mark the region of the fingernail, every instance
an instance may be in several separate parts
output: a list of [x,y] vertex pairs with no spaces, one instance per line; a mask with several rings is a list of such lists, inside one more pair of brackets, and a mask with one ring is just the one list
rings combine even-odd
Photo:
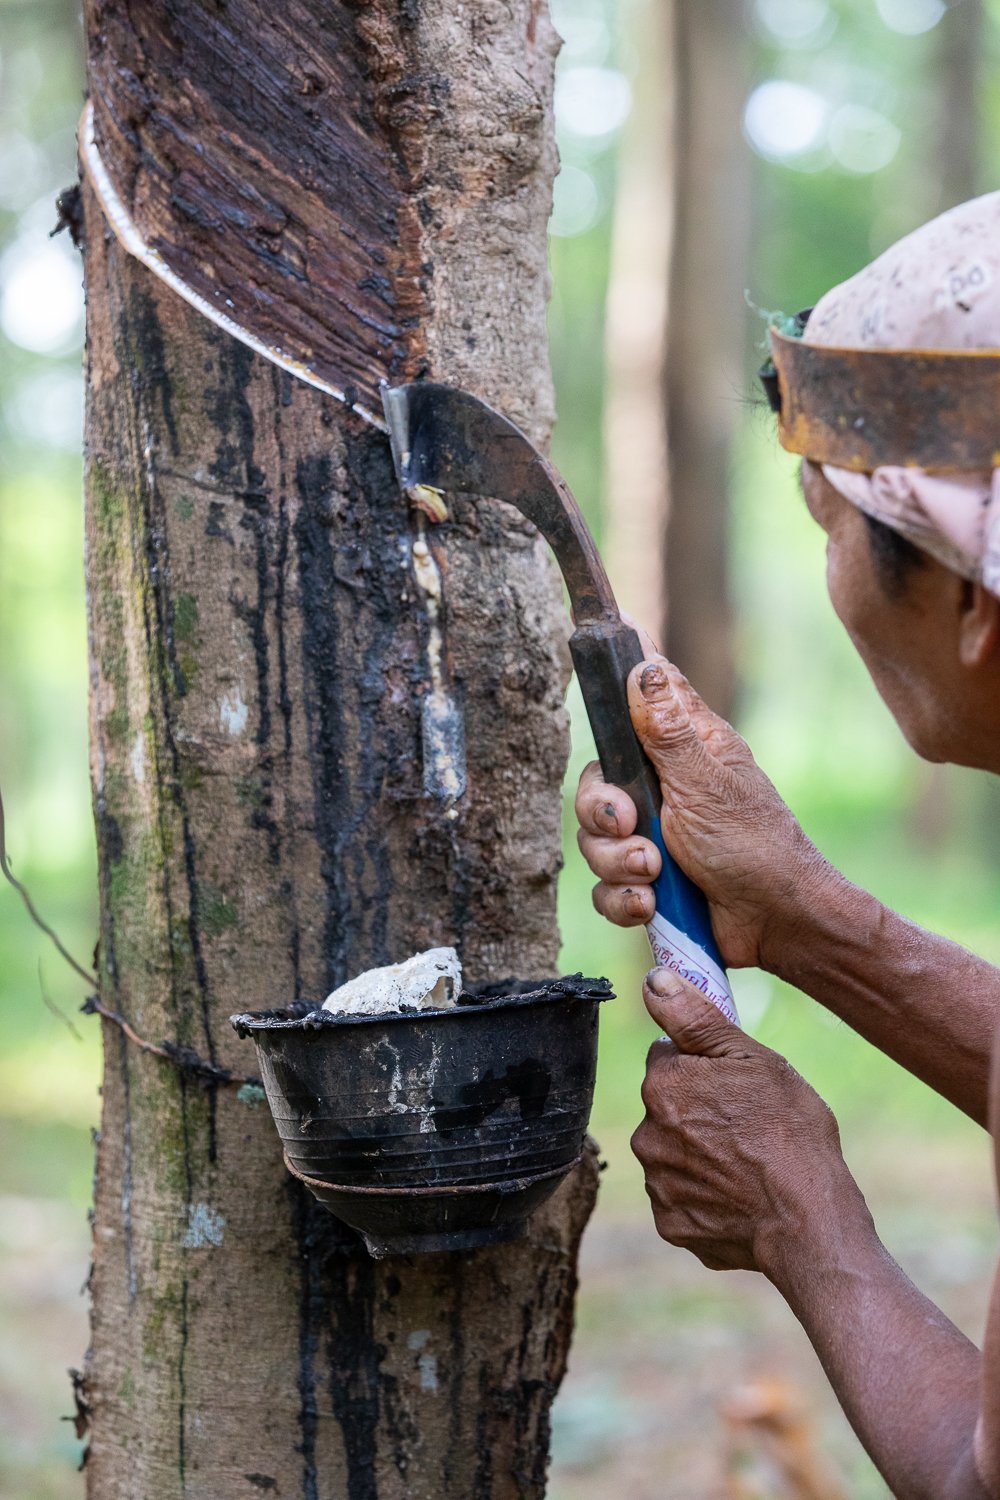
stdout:
[[671,696],[671,690],[668,678],[664,670],[659,664],[654,663],[645,667],[641,674],[640,681],[640,690],[644,698],[650,701],[654,701]]
[[628,871],[637,875],[644,875],[649,873],[647,856],[645,850],[638,848],[634,848],[626,855],[625,866]]
[[626,889],[623,903],[625,911],[629,916],[640,917],[645,916],[645,902],[642,896],[630,890]]
[[672,970],[662,967],[656,967],[647,973],[645,981],[647,987],[656,995],[662,998],[672,998],[680,996],[685,992],[683,983]]
[[599,810],[598,817],[598,821],[610,832],[614,834],[618,833],[618,822],[616,810],[613,804],[608,802]]

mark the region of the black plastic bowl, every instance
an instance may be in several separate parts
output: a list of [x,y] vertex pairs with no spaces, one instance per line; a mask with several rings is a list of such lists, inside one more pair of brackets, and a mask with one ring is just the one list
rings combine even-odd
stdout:
[[599,1002],[614,997],[607,981],[575,976],[558,980],[471,987],[453,1009],[375,1016],[337,1016],[301,1002],[287,1008],[231,1017],[239,1036],[253,1038],[270,1108],[285,1148],[286,1165],[332,1213],[359,1231],[372,1255],[460,1249],[518,1238],[528,1215],[549,1196],[580,1157],[592,1102],[596,1063]]

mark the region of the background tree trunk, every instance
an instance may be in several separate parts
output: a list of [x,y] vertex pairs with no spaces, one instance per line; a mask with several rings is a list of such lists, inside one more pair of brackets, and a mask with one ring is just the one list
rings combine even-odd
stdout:
[[973,198],[980,190],[980,169],[982,126],[980,110],[980,77],[987,51],[986,21],[983,0],[952,0],[949,11],[940,22],[935,34],[940,126],[936,136],[936,151],[939,169],[939,195],[933,211],[939,212]]
[[606,393],[604,407],[605,559],[621,606],[661,640],[666,611],[665,564],[668,482],[667,436],[663,397],[674,198],[674,89],[672,0],[637,0],[627,11],[630,34],[643,38],[634,81],[633,106],[619,146],[610,267],[606,309]]
[[[928,217],[969,200],[982,190],[980,171],[983,154],[983,122],[980,105],[981,76],[987,51],[987,29],[983,0],[954,0],[933,33],[932,84],[937,101],[929,149],[935,170],[928,174],[926,212]],[[965,773],[950,765],[921,764],[917,770],[909,820],[911,833],[928,852],[940,851],[954,834],[962,814]],[[992,789],[978,777],[969,794],[976,837],[995,828]]]
[[[87,558],[92,674],[92,771],[101,863],[101,997],[145,1038],[176,1040],[217,1063],[253,1072],[253,1053],[228,1028],[229,1013],[323,993],[355,971],[435,943],[457,943],[471,978],[555,973],[559,787],[566,754],[564,625],[552,566],[534,534],[505,507],[466,507],[434,544],[445,581],[446,647],[467,720],[468,792],[453,808],[424,793],[419,702],[428,688],[427,629],[411,571],[412,519],[399,496],[382,434],[218,330],[121,249],[89,188],[83,202],[88,313]],[[250,1090],[204,1085],[134,1046],[108,1022],[95,1210],[92,1339],[84,1391],[92,1412],[88,1487],[94,1500],[301,1496],[303,1500],[494,1500],[543,1494],[550,1404],[563,1372],[571,1328],[577,1245],[596,1190],[592,1158],[572,1175],[520,1244],[467,1254],[375,1262],[285,1174],[273,1122]],[[96,137],[109,173],[149,242],[187,259],[188,278],[267,331],[288,320],[336,358],[337,304],[362,261],[357,296],[382,298],[385,356],[398,376],[424,367],[486,395],[542,440],[552,417],[544,341],[545,229],[554,159],[549,108],[555,37],[539,0],[483,1],[465,16],[446,0],[292,0],[278,8],[253,0],[89,0],[87,30]],[[340,213],[345,195],[386,172],[396,199],[352,239]]]
[[673,249],[670,284],[666,392],[669,465],[669,519],[666,554],[668,651],[716,712],[731,716],[734,685],[734,660],[728,568],[729,471],[730,441],[741,407],[744,386],[743,289],[746,285],[750,172],[740,127],[750,61],[742,0],[719,0],[711,4],[674,3],[675,160]]

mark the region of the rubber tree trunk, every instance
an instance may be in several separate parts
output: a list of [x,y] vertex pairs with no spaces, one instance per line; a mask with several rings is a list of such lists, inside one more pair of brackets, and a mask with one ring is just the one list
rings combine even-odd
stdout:
[[668,326],[666,396],[670,492],[666,558],[668,651],[717,713],[731,715],[734,687],[734,648],[728,571],[730,443],[744,390],[743,290],[747,283],[746,255],[749,232],[749,165],[740,127],[749,68],[744,0],[689,4],[675,0],[673,53],[675,89],[674,226]]
[[[555,973],[560,781],[566,756],[564,623],[554,571],[536,536],[506,508],[466,506],[433,542],[444,580],[445,654],[465,712],[469,788],[454,807],[425,792],[419,704],[431,685],[427,619],[412,571],[413,518],[398,495],[382,433],[222,332],[122,249],[89,187],[83,214],[88,309],[87,558],[92,686],[92,768],[100,854],[102,999],[146,1039],[179,1043],[211,1062],[253,1072],[253,1051],[230,1032],[229,1013],[323,993],[356,971],[435,943],[459,944],[471,978]],[[91,1500],[229,1500],[261,1494],[316,1500],[492,1500],[543,1495],[550,1405],[564,1369],[571,1330],[578,1241],[594,1199],[596,1168],[588,1156],[516,1246],[376,1263],[285,1174],[276,1131],[253,1089],[204,1084],[104,1022],[105,1068],[94,1231],[92,1343],[83,1393],[92,1413],[88,1471]],[[108,172],[144,236],[269,342],[288,324],[333,360],[344,332],[343,298],[380,300],[391,374],[430,371],[483,393],[544,440],[552,413],[544,338],[545,232],[554,157],[549,113],[555,36],[537,0],[455,7],[448,1],[89,0],[86,19],[96,140]],[[371,212],[360,230],[345,230],[344,202],[371,189]]]

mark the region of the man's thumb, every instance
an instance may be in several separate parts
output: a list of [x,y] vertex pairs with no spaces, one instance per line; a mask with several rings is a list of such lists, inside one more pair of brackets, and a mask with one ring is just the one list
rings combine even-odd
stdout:
[[731,1021],[695,986],[668,968],[655,968],[646,975],[643,987],[643,1000],[650,1014],[681,1053],[711,1057],[721,1057],[746,1054],[751,1044],[745,1033]]
[[673,782],[691,761],[700,761],[705,752],[686,707],[670,680],[669,664],[666,659],[654,657],[633,669],[628,684],[629,707],[634,727],[646,753],[663,781]]

